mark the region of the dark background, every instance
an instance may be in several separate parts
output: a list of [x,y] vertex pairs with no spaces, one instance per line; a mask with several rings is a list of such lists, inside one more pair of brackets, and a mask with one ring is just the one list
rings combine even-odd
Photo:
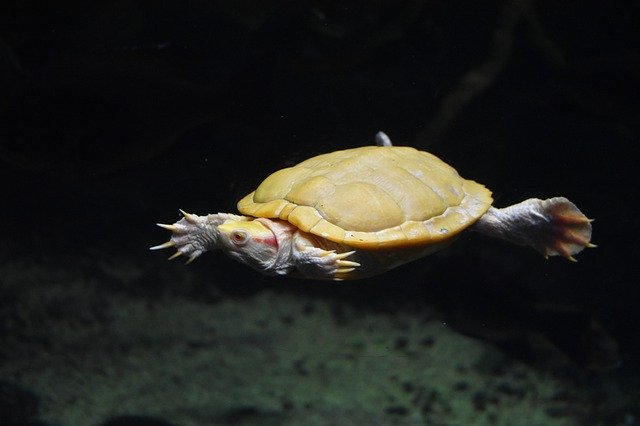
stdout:
[[[580,371],[599,372],[618,368],[637,373],[639,308],[637,203],[640,64],[638,14],[618,2],[574,1],[292,1],[288,2],[228,1],[153,2],[144,0],[58,3],[12,2],[0,5],[0,165],[2,238],[8,262],[28,257],[50,262],[73,262],[76,255],[101,257],[126,256],[175,275],[174,283],[159,283],[153,273],[125,286],[114,281],[107,290],[148,297],[165,290],[185,297],[218,298],[251,294],[265,288],[347,300],[354,304],[392,311],[410,305],[433,305],[462,332],[497,341],[515,356],[536,363],[535,348],[495,336],[512,327],[540,331],[568,355]],[[482,182],[494,191],[495,204],[502,207],[530,197],[567,196],[593,219],[595,249],[581,253],[576,264],[556,258],[546,261],[532,251],[467,233],[450,249],[370,280],[339,284],[264,277],[214,252],[189,266],[202,280],[183,288],[179,278],[185,267],[147,249],[168,237],[153,224],[178,220],[178,207],[194,213],[235,212],[235,202],[251,190],[269,173],[318,153],[371,144],[378,129],[386,131],[394,143],[430,151],[456,167],[462,176]]]

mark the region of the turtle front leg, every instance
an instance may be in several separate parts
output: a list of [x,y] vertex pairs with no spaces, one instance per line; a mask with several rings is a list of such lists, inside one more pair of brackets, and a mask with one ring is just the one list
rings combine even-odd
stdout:
[[209,250],[220,248],[220,233],[218,229],[219,225],[229,220],[240,222],[246,222],[252,218],[226,213],[210,214],[206,216],[200,216],[180,210],[183,216],[183,218],[173,224],[162,224],[158,223],[157,225],[172,232],[170,240],[162,244],[150,247],[151,250],[155,250],[174,247],[176,251],[169,259],[173,259],[180,256],[186,256],[189,264],[203,253]]
[[357,262],[346,260],[349,256],[353,255],[356,251],[349,251],[338,253],[334,250],[327,250],[313,245],[312,241],[299,234],[294,237],[292,248],[292,255],[293,265],[299,274],[306,278],[332,280],[338,281],[356,278],[351,273],[361,265]]

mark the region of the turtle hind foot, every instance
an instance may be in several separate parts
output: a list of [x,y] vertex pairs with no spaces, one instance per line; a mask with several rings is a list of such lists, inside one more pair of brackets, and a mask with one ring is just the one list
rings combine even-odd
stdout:
[[546,257],[555,255],[559,255],[571,261],[576,261],[573,255],[578,253],[585,248],[593,248],[597,246],[591,243],[592,225],[593,219],[588,218],[570,201],[563,197],[558,197],[542,201],[543,211],[549,222],[547,229],[541,234],[546,237],[542,241],[544,246],[538,248]]

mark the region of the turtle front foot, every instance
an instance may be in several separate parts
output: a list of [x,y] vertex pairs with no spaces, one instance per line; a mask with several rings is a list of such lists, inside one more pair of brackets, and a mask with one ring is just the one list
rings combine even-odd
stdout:
[[197,237],[201,232],[199,233],[200,217],[195,215],[189,214],[181,210],[184,217],[178,221],[171,225],[158,223],[157,225],[172,232],[170,240],[162,244],[156,246],[150,247],[150,250],[157,250],[167,248],[175,247],[176,251],[168,260],[171,260],[183,255],[187,257],[187,263],[191,262],[201,255],[204,250],[204,248]]
[[325,279],[340,281],[354,278],[350,275],[357,267],[361,266],[360,263],[345,259],[356,252],[352,251],[338,253],[334,250],[328,250],[308,245],[298,239],[295,245],[296,251],[295,262],[298,272],[308,278]]
[[172,232],[170,240],[162,244],[155,246],[149,248],[153,250],[175,247],[176,251],[169,259],[170,260],[180,256],[188,257],[186,263],[190,263],[206,251],[210,250],[218,246],[219,231],[216,227],[228,219],[240,221],[246,221],[247,217],[230,214],[222,213],[200,216],[180,210],[183,218],[173,224],[156,224],[159,226]]

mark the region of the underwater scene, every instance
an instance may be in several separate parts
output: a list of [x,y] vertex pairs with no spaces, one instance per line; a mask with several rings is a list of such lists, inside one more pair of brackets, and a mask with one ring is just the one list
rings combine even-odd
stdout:
[[640,310],[637,146],[640,142],[640,15],[618,2],[509,0],[303,1],[210,0],[186,1],[107,0],[99,2],[3,2],[0,12],[0,426],[366,426],[371,425],[640,426]]

